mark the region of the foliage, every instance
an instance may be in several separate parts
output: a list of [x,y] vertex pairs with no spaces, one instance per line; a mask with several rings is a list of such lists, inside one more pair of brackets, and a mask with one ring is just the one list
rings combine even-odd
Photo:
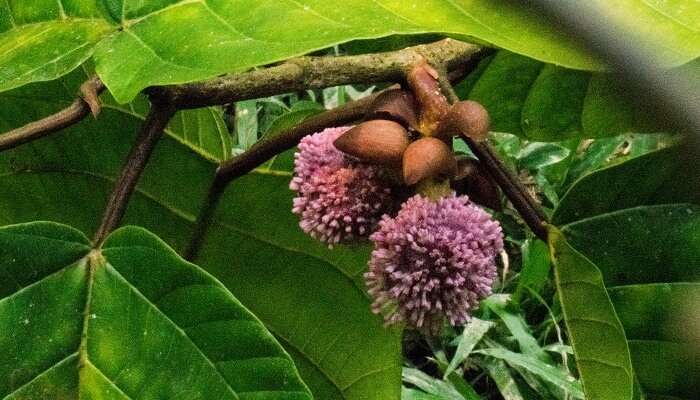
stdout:
[[[225,72],[235,72],[285,59],[354,39],[376,38],[398,33],[409,34],[436,32],[477,39],[543,61],[581,69],[600,69],[601,63],[579,49],[576,43],[541,21],[541,16],[506,2],[437,0],[404,2],[355,1],[338,3],[306,2],[243,1],[233,6],[224,1],[182,0],[162,2],[85,0],[66,2],[36,1],[9,1],[0,8],[0,41],[7,47],[0,52],[0,90],[6,90],[32,82],[54,79],[67,73],[92,56],[98,72],[114,96],[122,103],[130,102],[143,88],[157,84],[172,84],[209,78]],[[601,2],[596,3],[620,24],[630,27],[629,40],[653,38],[662,31],[663,43],[657,50],[661,62],[666,65],[682,64],[700,55],[700,41],[693,31],[697,29],[698,4],[690,0],[672,4],[630,4],[625,7],[613,7]],[[678,13],[676,7],[686,7],[688,12]]]
[[[95,72],[106,85],[101,112],[48,137],[0,153],[0,298],[0,394],[1,398],[167,398],[468,400],[484,398],[525,399],[581,399],[694,398],[700,381],[698,335],[693,331],[700,297],[700,226],[696,167],[686,138],[632,99],[603,65],[532,11],[498,1],[238,1],[186,0],[164,1],[11,1],[0,2],[0,133],[16,128],[69,106],[82,82]],[[440,335],[383,325],[382,317],[373,314],[363,279],[371,247],[364,242],[330,248],[304,235],[291,211],[294,149],[281,152],[225,188],[193,263],[182,260],[219,165],[317,114],[367,96],[388,85],[357,84],[287,93],[214,107],[177,111],[136,186],[122,224],[97,250],[88,238],[96,232],[113,186],[150,107],[145,87],[185,83],[243,71],[312,52],[328,56],[378,52],[436,40],[446,36],[497,47],[455,86],[460,98],[480,101],[492,116],[489,143],[551,220],[549,241],[536,239],[504,196],[493,215],[503,227],[506,244],[494,289],[464,327],[444,327]],[[659,36],[658,62],[671,75],[699,71],[700,9],[696,1],[648,2],[629,0],[616,5],[593,1],[629,32],[626,41]],[[472,158],[470,147],[455,139],[454,150]]]

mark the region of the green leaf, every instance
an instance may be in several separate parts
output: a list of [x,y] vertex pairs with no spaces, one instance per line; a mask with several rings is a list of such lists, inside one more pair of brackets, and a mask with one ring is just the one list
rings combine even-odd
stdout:
[[650,396],[673,396],[690,399],[696,397],[696,389],[700,382],[700,355],[696,346],[697,340],[692,325],[697,318],[697,306],[700,299],[700,275],[697,268],[700,258],[700,207],[682,204],[639,207],[615,212],[579,221],[565,226],[563,230],[571,244],[582,250],[588,258],[599,266],[609,287],[609,293],[629,340],[634,370],[645,394]]
[[[261,169],[242,178],[228,188],[217,211],[212,229],[196,262],[215,276],[276,335],[295,360],[302,376],[316,397],[322,399],[395,399],[399,398],[401,361],[399,329],[384,329],[381,317],[372,314],[362,278],[370,250],[368,246],[328,248],[303,234],[291,209],[293,194],[288,188],[291,172],[281,169]],[[86,232],[95,232],[113,183],[134,139],[142,117],[107,106],[96,121],[89,118],[62,133],[21,146],[0,156],[0,225],[42,219],[68,223]],[[159,235],[175,249],[184,249],[190,238],[194,222],[217,166],[202,150],[183,141],[170,130],[157,146],[127,210],[124,223],[141,225]],[[0,96],[0,128],[12,128],[40,115],[45,115],[73,100],[75,87],[85,78],[75,73],[60,82],[29,86]]]
[[258,139],[258,117],[257,100],[247,100],[245,101],[237,102],[235,105],[235,117],[236,125],[235,132],[237,139],[237,146],[243,150],[250,148]]
[[473,317],[465,327],[459,338],[459,343],[454,355],[443,375],[445,379],[463,362],[468,358],[471,352],[490,328],[494,325],[493,322],[481,320]]
[[10,334],[0,337],[0,347],[5,355],[0,366],[0,395],[7,399],[56,397],[62,395],[73,397],[124,399],[153,396],[224,399],[252,399],[261,396],[278,399],[312,399],[289,356],[260,322],[233,297],[222,284],[196,266],[183,260],[159,238],[140,228],[126,227],[111,234],[101,249],[91,251],[89,240],[78,231],[56,223],[38,222],[0,228],[0,273],[6,277],[0,287],[0,329]]
[[[460,97],[478,101],[489,111],[492,131],[510,133],[536,141],[560,141],[575,138],[600,138],[633,132],[642,133],[656,133],[666,131],[670,126],[663,118],[651,113],[645,104],[639,104],[629,96],[627,87],[620,87],[620,79],[612,74],[584,72],[544,63],[521,55],[502,50],[491,59],[485,61],[467,77],[467,83],[458,88]],[[667,74],[688,79],[688,85],[696,85],[698,80],[693,78],[700,77],[700,61],[693,61],[681,67],[668,70]]]
[[[217,163],[231,157],[232,139],[223,119],[223,110],[219,107],[205,107],[207,108],[179,110],[171,120],[166,130],[170,137],[179,141],[206,159]],[[103,108],[113,109],[145,121],[149,107],[149,103],[146,97],[142,95],[137,96],[132,102],[124,105],[118,103],[108,93],[101,98]]]
[[700,265],[700,207],[688,204],[671,205],[643,206],[614,212],[582,220],[566,225],[562,230],[570,244],[585,253],[588,258],[594,261],[604,276],[606,285],[617,285],[668,282],[692,282],[700,280],[700,269],[689,267]]
[[0,6],[0,92],[24,85],[31,82],[52,80],[64,75],[79,66],[92,55],[95,44],[113,29],[107,21],[97,18],[96,11],[87,5],[64,8],[61,2],[45,2],[41,5],[31,5],[31,1],[13,2],[13,11],[9,3]]
[[536,170],[544,168],[558,163],[567,158],[571,152],[567,147],[557,144],[536,142],[534,143],[530,143],[521,149],[518,158],[522,166],[527,169]]
[[[271,63],[357,39],[379,38],[399,34],[441,33],[461,38],[471,38],[539,60],[577,69],[600,69],[602,64],[585,52],[569,35],[560,33],[530,9],[516,6],[509,2],[433,0],[414,2],[357,0],[337,3],[313,1],[275,2],[241,1],[233,5],[229,2],[199,0],[96,2],[85,1],[59,2],[30,0],[0,5],[1,42],[12,48],[21,43],[0,65],[6,79],[16,85],[5,85],[5,90],[20,84],[57,77],[69,71],[89,56],[96,41],[104,37],[96,46],[94,57],[99,75],[120,103],[126,103],[147,86],[190,82]],[[610,6],[603,2],[592,4],[612,19],[611,23],[627,28],[626,39],[632,43],[640,42],[655,46],[656,64],[667,67],[682,64],[700,56],[696,17],[700,12],[700,7],[693,0],[681,0],[668,4],[650,4],[631,1],[621,5]],[[29,23],[51,23],[55,34],[45,33],[46,40],[24,40],[41,32]],[[27,74],[34,69],[54,69],[51,59],[62,57],[51,74]],[[10,68],[20,62],[27,63],[23,69]],[[649,38],[658,38],[663,43],[649,42]],[[28,55],[43,55],[33,61]]]
[[521,313],[517,312],[510,300],[510,296],[502,294],[494,294],[481,301],[481,305],[492,311],[502,320],[517,342],[522,353],[530,355],[544,362],[551,362],[551,358],[539,345],[537,341],[533,336]]
[[521,247],[522,261],[523,267],[519,275],[516,289],[513,295],[513,301],[517,303],[526,295],[527,288],[532,289],[535,293],[539,293],[547,281],[551,265],[549,257],[548,248],[545,242],[531,238],[525,241]]
[[410,389],[402,386],[401,396],[401,400],[444,400],[443,398],[438,396],[426,393],[415,389]]
[[584,392],[588,400],[615,400],[632,399],[634,381],[629,349],[623,328],[616,314],[607,292],[600,272],[595,265],[569,245],[562,234],[555,228],[550,228],[549,244],[553,262],[557,289],[568,333],[574,352]]
[[[520,367],[534,374],[568,392],[575,398],[583,399],[583,393],[579,384],[574,378],[555,366],[544,362],[536,358],[519,353],[513,352],[504,348],[487,348],[476,350],[474,353],[488,356],[503,360],[510,365],[516,367]],[[607,399],[614,399],[612,397]]]
[[688,167],[687,163],[692,162],[683,151],[683,147],[678,146],[649,153],[596,171],[584,176],[574,183],[561,200],[552,217],[553,224],[562,224],[613,211],[643,205],[692,201],[698,198],[697,192],[688,189],[689,182],[695,182],[700,174],[696,168]]
[[524,399],[518,388],[517,384],[505,362],[499,359],[493,358],[485,358],[479,362],[492,378],[504,400],[522,400]]
[[403,381],[416,387],[428,393],[445,400],[466,400],[455,388],[451,383],[435,378],[418,369],[404,367],[402,373]]

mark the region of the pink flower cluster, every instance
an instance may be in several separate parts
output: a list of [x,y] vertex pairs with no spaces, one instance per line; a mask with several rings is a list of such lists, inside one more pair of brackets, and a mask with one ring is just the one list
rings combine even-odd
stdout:
[[383,313],[388,324],[404,321],[412,326],[429,331],[440,330],[444,317],[452,325],[462,325],[469,319],[470,311],[478,305],[478,301],[491,293],[492,284],[496,274],[495,257],[503,248],[501,227],[486,212],[469,201],[467,196],[442,198],[436,201],[417,195],[405,202],[395,219],[386,216],[379,224],[379,229],[369,238],[376,244],[369,265],[369,271],[365,275],[370,294],[374,297],[373,310],[377,313]]
[[298,193],[293,202],[293,213],[300,215],[300,226],[303,231],[315,238],[331,245],[352,240],[362,236],[367,236],[375,227],[381,216],[392,207],[391,189],[383,183],[380,169],[372,165],[364,164],[345,155],[333,146],[333,142],[350,127],[325,128],[325,130],[303,138],[299,145],[299,151],[295,155],[295,175],[290,184],[290,188]]
[[445,320],[452,325],[463,325],[480,300],[490,294],[496,271],[496,257],[503,248],[503,237],[500,225],[465,196],[450,195],[435,201],[417,194],[406,201],[394,218],[390,216],[394,202],[391,189],[385,184],[381,167],[370,165],[344,154],[334,147],[333,143],[348,127],[328,129],[306,137],[299,143],[299,151],[295,156],[295,175],[289,187],[297,192],[292,211],[300,216],[300,228],[313,237],[331,245],[368,236],[375,246],[365,278],[369,293],[374,299],[373,312],[383,314],[387,324],[404,322],[409,326],[432,332],[438,331]]

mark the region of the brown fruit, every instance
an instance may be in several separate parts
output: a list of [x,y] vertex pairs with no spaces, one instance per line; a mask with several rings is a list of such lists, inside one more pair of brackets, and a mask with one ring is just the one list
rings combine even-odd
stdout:
[[440,90],[439,83],[437,79],[437,73],[428,63],[423,63],[412,68],[407,75],[407,81],[413,92],[420,107],[419,117],[420,130],[424,135],[431,136],[436,132],[442,120],[449,110],[449,104],[447,100]]
[[443,124],[440,129],[441,136],[462,135],[470,138],[478,142],[483,141],[487,138],[490,126],[490,119],[487,110],[480,104],[474,101],[467,100],[458,102],[452,105]]
[[403,170],[404,180],[407,185],[413,185],[425,179],[441,176],[450,177],[455,174],[457,166],[455,158],[449,146],[439,139],[428,137],[424,137],[410,144],[404,153],[403,160]]
[[363,122],[352,128],[335,140],[334,145],[338,150],[367,162],[386,165],[400,165],[403,154],[409,144],[409,139],[406,129],[398,123],[393,121],[379,119]]
[[366,120],[383,119],[390,120],[402,124],[405,128],[418,129],[418,122],[416,102],[412,93],[408,91],[400,89],[391,89],[383,92],[372,102],[366,116]]

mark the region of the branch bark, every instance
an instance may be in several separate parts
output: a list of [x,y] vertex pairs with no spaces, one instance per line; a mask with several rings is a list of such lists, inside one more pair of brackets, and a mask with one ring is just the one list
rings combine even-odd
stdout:
[[[547,220],[547,216],[539,205],[528,193],[516,176],[501,162],[496,153],[486,142],[477,142],[465,136],[460,136],[484,166],[493,179],[501,188],[526,223],[537,237],[545,241],[547,240],[547,232],[546,228]],[[450,103],[456,103],[459,99],[444,72],[440,74],[440,85],[442,90]]]
[[54,114],[37,121],[33,122],[0,135],[0,151],[4,151],[43,137],[79,122],[92,112],[95,117],[99,110],[99,95],[106,88],[98,77],[92,77],[81,85],[80,90],[80,94],[70,106]]
[[145,167],[153,151],[165,128],[176,110],[169,103],[154,102],[142,126],[141,131],[134,144],[111,194],[100,226],[95,234],[93,241],[96,248],[100,247],[107,235],[118,226],[126,211],[128,202]]
[[290,60],[278,65],[244,73],[228,75],[208,81],[172,86],[152,87],[148,92],[165,99],[179,109],[219,105],[247,99],[264,97],[282,93],[308,89],[315,89],[354,83],[402,82],[407,69],[422,59],[426,59],[435,65],[442,65],[451,70],[466,63],[480,50],[478,46],[450,39],[445,39],[438,42],[410,47],[397,51],[373,54],[333,57],[302,57]]

